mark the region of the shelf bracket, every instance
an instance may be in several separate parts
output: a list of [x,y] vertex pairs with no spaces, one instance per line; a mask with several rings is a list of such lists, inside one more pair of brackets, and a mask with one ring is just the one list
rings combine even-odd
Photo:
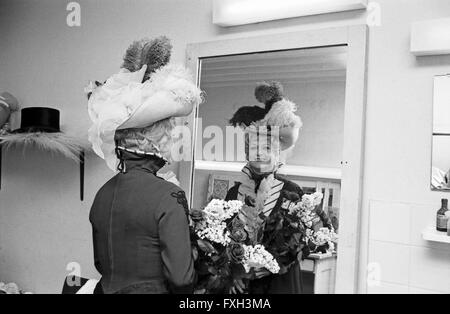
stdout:
[[80,200],[83,201],[84,199],[84,183],[85,165],[85,153],[83,149],[81,152],[80,150],[80,157],[79,155],[80,161],[80,170],[79,168],[80,174]]

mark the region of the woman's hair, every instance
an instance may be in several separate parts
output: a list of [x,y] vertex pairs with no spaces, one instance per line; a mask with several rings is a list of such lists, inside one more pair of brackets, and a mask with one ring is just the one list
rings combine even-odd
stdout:
[[171,161],[171,151],[175,139],[172,131],[175,126],[175,118],[169,118],[157,122],[148,127],[136,129],[131,129],[117,130],[115,136],[116,144],[129,150],[140,151],[147,154],[152,153],[158,156],[159,155],[168,161]]

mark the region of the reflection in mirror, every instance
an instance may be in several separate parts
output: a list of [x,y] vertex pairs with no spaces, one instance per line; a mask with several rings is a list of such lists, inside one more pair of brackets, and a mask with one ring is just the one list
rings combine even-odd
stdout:
[[431,183],[432,190],[443,191],[450,191],[450,75],[436,76],[434,82],[434,93],[433,116],[433,151],[432,160]]
[[[242,150],[246,143],[245,137],[240,142],[238,128],[230,127],[230,120],[239,108],[246,106],[258,106],[261,110],[267,106],[255,99],[255,88],[259,82],[279,82],[283,88],[283,96],[275,101],[286,100],[296,104],[295,115],[301,117],[302,125],[295,145],[286,150],[281,149],[280,156],[281,167],[274,169],[276,179],[282,182],[282,191],[274,196],[274,207],[269,215],[281,207],[285,201],[285,191],[290,192],[295,187],[300,187],[304,194],[323,193],[323,198],[319,206],[315,208],[316,216],[311,228],[320,238],[320,229],[327,226],[339,233],[339,220],[341,177],[341,164],[343,149],[344,116],[347,58],[347,46],[342,46],[329,47],[258,53],[207,58],[201,60],[200,86],[206,95],[206,102],[199,107],[198,114],[197,133],[195,149],[192,208],[202,208],[213,199],[238,198],[244,186],[256,192],[261,181],[255,173],[247,174],[242,170],[247,163],[248,156]],[[288,293],[333,293],[336,267],[336,240],[330,241],[330,245],[323,249],[318,238],[316,243],[311,243],[311,253],[301,263],[301,290],[284,291]],[[250,120],[262,119],[267,112],[256,118],[257,111],[250,110],[249,115]],[[280,142],[284,141],[281,135]]]

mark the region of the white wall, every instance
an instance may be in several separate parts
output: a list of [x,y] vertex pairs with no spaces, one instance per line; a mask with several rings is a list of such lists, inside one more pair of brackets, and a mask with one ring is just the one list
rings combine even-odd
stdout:
[[[418,237],[422,228],[431,220],[443,194],[430,192],[429,181],[431,157],[432,79],[435,74],[449,73],[450,56],[416,58],[409,53],[409,26],[412,21],[449,16],[450,2],[446,0],[378,0],[382,10],[382,25],[370,29],[369,74],[362,235],[363,244],[360,261],[360,291],[365,292],[366,267],[368,260],[382,264],[382,286],[369,290],[415,292],[425,290],[450,292],[450,287],[437,281],[449,278],[449,248],[425,243]],[[51,105],[61,109],[63,123],[68,133],[78,134],[89,126],[82,86],[90,79],[104,79],[116,70],[125,49],[131,40],[146,36],[165,34],[174,41],[174,60],[183,62],[186,43],[287,31],[364,23],[366,17],[358,11],[266,23],[226,29],[211,25],[211,0],[131,0],[126,2],[117,0],[79,1],[82,8],[82,28],[70,28],[65,25],[67,1],[38,0],[2,0],[0,4],[0,88],[16,94],[23,106]],[[49,158],[43,153],[31,152],[22,160],[15,152],[4,155],[3,187],[0,193],[0,280],[17,282],[26,289],[38,292],[59,292],[65,275],[64,267],[68,261],[79,261],[86,276],[94,275],[88,213],[95,191],[111,175],[101,161],[92,156],[87,159],[87,195],[85,203],[78,202],[77,166],[59,158]],[[369,236],[369,229],[386,231],[387,237]],[[398,259],[400,248],[404,254]],[[373,218],[383,213],[382,219]]]
[[365,281],[367,262],[378,263],[381,267],[381,286],[369,287],[368,292],[406,292],[431,291],[450,292],[450,286],[444,278],[450,278],[450,247],[446,245],[433,245],[422,240],[420,234],[423,229],[433,222],[442,197],[450,196],[447,194],[430,191],[431,138],[432,126],[433,75],[448,73],[450,69],[450,56],[438,56],[417,58],[409,53],[409,38],[410,22],[442,17],[450,15],[450,1],[399,1],[385,0],[380,2],[382,10],[382,27],[371,28],[369,55],[369,82],[367,115],[364,190],[364,210],[362,234],[363,249],[361,255],[360,283]]

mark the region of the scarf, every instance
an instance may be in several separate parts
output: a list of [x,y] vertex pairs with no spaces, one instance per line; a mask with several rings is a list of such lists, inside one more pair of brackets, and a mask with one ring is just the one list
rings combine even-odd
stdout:
[[275,178],[275,172],[263,174],[255,173],[252,168],[246,165],[242,170],[240,181],[241,183],[238,192],[238,200],[242,201],[245,204],[256,207],[259,213],[267,217],[270,215],[278,200],[284,186],[283,182]]

